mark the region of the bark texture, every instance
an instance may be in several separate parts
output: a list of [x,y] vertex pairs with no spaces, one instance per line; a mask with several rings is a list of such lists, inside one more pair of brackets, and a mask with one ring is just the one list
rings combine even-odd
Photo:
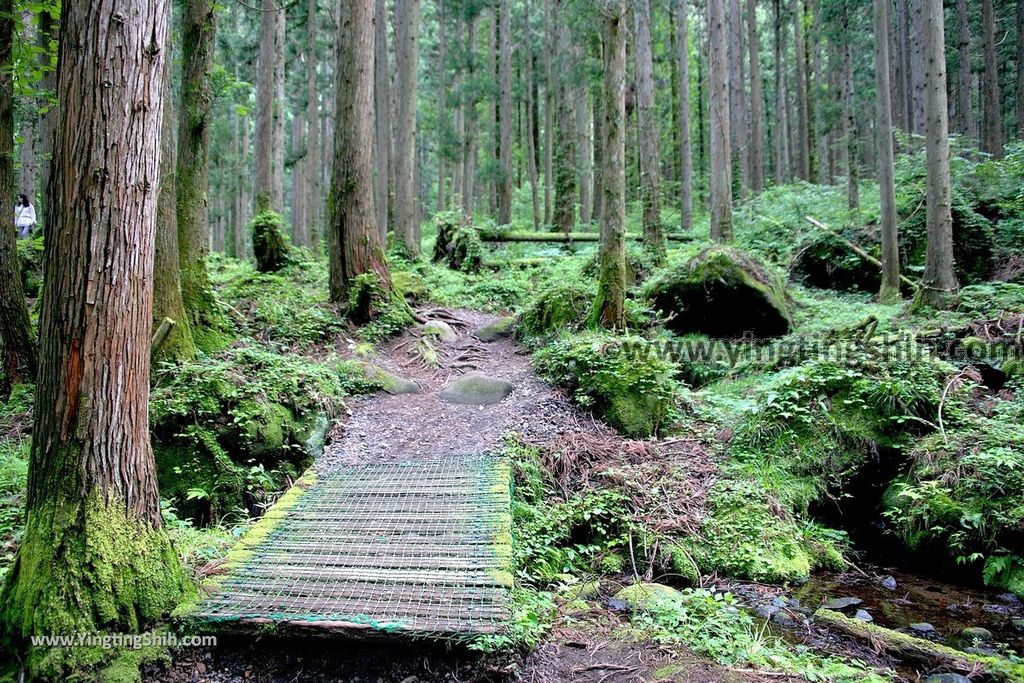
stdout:
[[[973,136],[975,127],[971,94],[972,90],[971,55],[971,38],[967,0],[957,0],[958,50],[958,59],[956,105],[956,119],[954,130],[959,134],[965,136]],[[1024,0],[1020,1],[1019,5],[1024,6]]]
[[498,215],[498,225],[506,225],[511,222],[512,200],[512,111],[511,22],[511,0],[499,0],[498,24],[499,52],[499,121],[500,125],[498,158],[499,164],[499,173],[497,193]]
[[1001,102],[996,50],[996,17],[992,0],[982,0],[982,20],[984,43],[984,61],[985,65],[984,76],[984,133],[982,137],[982,150],[1000,159],[1003,154],[1003,134]]
[[688,11],[687,0],[676,0],[677,42],[678,46],[679,122],[680,166],[679,170],[681,217],[681,229],[688,232],[692,227],[693,219],[693,189],[692,148],[690,120],[689,38],[688,29]]
[[[0,379],[0,399],[6,399],[13,385],[23,381],[32,381],[36,370],[36,355],[27,304],[23,290],[16,242],[17,237],[9,213],[0,235],[0,340],[3,356],[3,375]],[[11,198],[16,196],[14,170],[14,85],[13,76],[14,8],[11,0],[0,0],[0,197]],[[9,202],[4,210],[9,211]]]
[[948,119],[943,5],[942,0],[922,0],[927,6],[927,19],[925,23],[926,95],[927,128],[926,137],[927,193],[927,241],[925,271],[922,283],[921,298],[923,303],[939,308],[947,307],[958,287],[954,267],[951,203],[950,160],[948,136]]
[[320,180],[321,170],[321,155],[319,131],[319,97],[317,79],[318,60],[317,49],[317,0],[307,0],[307,34],[306,47],[307,69],[307,112],[308,126],[305,162],[305,172],[307,227],[305,234],[308,242],[305,246],[314,247],[319,243],[321,227],[321,209],[323,205]]
[[603,40],[604,119],[601,126],[603,134],[602,188],[605,196],[601,216],[600,231],[598,292],[592,314],[593,321],[608,329],[621,329],[625,327],[624,303],[626,280],[624,216],[625,212],[625,81],[626,41],[625,8],[621,2],[613,0],[605,10]]
[[659,261],[665,258],[665,246],[661,228],[660,205],[660,154],[658,140],[658,130],[655,105],[649,0],[636,0],[633,7],[636,47],[636,71],[637,111],[639,132],[640,178],[640,193],[642,205],[642,220],[645,245]]
[[373,141],[373,119],[365,114],[372,110],[374,70],[374,10],[371,0],[353,0],[341,4],[339,39],[337,45],[337,63],[349,67],[336,70],[336,115],[334,161],[329,202],[329,220],[328,246],[331,301],[347,302],[350,288],[356,277],[364,273],[376,273],[382,286],[390,290],[390,279],[378,230],[375,221],[372,157]]
[[750,185],[753,192],[760,193],[764,188],[764,123],[760,61],[760,44],[757,20],[757,0],[747,0],[748,44],[749,48],[750,78],[750,141],[749,145]]
[[880,228],[882,247],[882,278],[878,301],[885,303],[890,303],[900,298],[900,280],[899,253],[893,161],[892,108],[890,97],[890,57],[889,52],[890,14],[890,0],[874,0],[875,70],[876,95],[878,176],[880,189]]
[[711,239],[717,242],[731,242],[733,237],[732,216],[732,168],[730,150],[730,118],[728,68],[724,0],[707,0],[707,22],[709,38],[709,70],[708,85],[710,92],[709,108],[710,122],[710,154],[711,160],[710,183]]
[[[164,0],[104,0],[98,4],[70,3],[64,6],[59,54],[58,105],[52,172],[48,189],[51,223],[45,255],[47,279],[41,305],[41,362],[37,383],[27,499],[27,523],[19,553],[7,577],[0,603],[0,620],[7,632],[19,635],[139,629],[178,603],[187,584],[176,554],[163,532],[148,422],[153,253],[157,194],[165,45],[169,17]],[[39,679],[60,680],[61,652],[40,652],[32,664]]]
[[395,7],[395,47],[397,67],[397,104],[395,172],[395,225],[396,236],[400,236],[406,251],[411,257],[416,257],[420,250],[420,231],[416,216],[417,196],[415,182],[416,150],[416,112],[417,72],[419,49],[420,0],[397,0]]

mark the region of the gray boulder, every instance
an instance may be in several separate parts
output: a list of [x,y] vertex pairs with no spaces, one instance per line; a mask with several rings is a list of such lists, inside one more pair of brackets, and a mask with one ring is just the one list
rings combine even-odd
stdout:
[[442,399],[452,403],[476,405],[486,405],[498,403],[511,394],[513,390],[513,385],[506,381],[488,377],[479,373],[470,373],[454,380],[439,394]]

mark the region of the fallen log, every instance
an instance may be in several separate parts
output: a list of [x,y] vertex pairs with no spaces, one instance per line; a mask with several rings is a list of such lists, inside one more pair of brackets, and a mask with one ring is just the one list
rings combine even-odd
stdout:
[[998,680],[1005,681],[1021,680],[1024,675],[1024,666],[1014,663],[1003,657],[966,653],[951,647],[919,638],[847,616],[831,610],[820,609],[814,613],[814,623],[869,643],[876,652],[884,653],[928,670],[937,669],[968,675],[976,675],[984,672]]
[[[569,233],[557,232],[497,232],[481,231],[480,239],[485,242],[496,242],[500,243],[513,242],[563,243],[584,242],[598,242],[600,238],[599,232],[573,232]],[[694,239],[691,235],[669,234],[664,237],[669,241],[679,242],[690,241]],[[642,234],[626,234],[627,239],[644,239]]]
[[[805,220],[846,244],[851,250],[865,260],[881,269],[883,266],[882,262],[857,245],[843,237],[824,224],[810,216],[805,216]],[[900,274],[899,279],[905,284],[916,292],[920,289],[920,284]]]

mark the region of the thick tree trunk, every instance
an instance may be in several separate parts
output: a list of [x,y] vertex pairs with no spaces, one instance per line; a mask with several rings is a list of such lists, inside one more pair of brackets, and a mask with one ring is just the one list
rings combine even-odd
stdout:
[[[37,130],[39,118],[32,113],[22,118],[19,133],[21,140],[19,147],[19,167],[17,187],[18,193],[25,193],[38,210],[39,199],[37,195],[37,180],[39,168],[37,152]],[[33,12],[24,9],[21,13],[21,24],[22,40],[26,43],[36,42],[36,26],[33,20]],[[38,105],[47,104],[41,97]]]
[[[33,438],[26,505],[27,521],[19,551],[0,596],[0,622],[11,635],[95,633],[104,630],[136,631],[173,607],[186,591],[187,580],[169,540],[163,531],[148,421],[153,260],[164,65],[169,13],[163,0],[106,0],[101,8],[87,3],[65,3],[61,27],[55,153],[48,190],[50,213],[40,325],[41,352],[33,421]],[[33,672],[40,680],[64,679],[49,652],[45,653],[49,669]]]
[[744,84],[744,37],[741,0],[727,0],[728,49],[730,100],[730,119],[733,178],[739,180],[740,193],[744,196],[749,188],[749,155],[746,116],[746,96]]
[[[236,202],[237,219],[235,224],[234,241],[235,258],[245,260],[249,258],[248,235],[248,225],[250,216],[251,204],[243,191],[240,181],[240,189]],[[248,117],[239,116],[239,123],[241,130],[240,154],[237,163],[237,177],[241,180],[250,170],[250,126]]]
[[[254,199],[256,212],[272,206],[274,114],[275,102],[275,45],[277,5],[276,0],[262,0],[260,19],[260,28],[256,83],[256,109]],[[280,211],[279,205],[272,208]]]
[[381,287],[390,292],[391,282],[379,233],[375,224],[372,157],[373,120],[365,114],[372,108],[374,73],[374,12],[372,0],[350,0],[341,4],[339,39],[337,43],[337,64],[347,66],[336,70],[335,147],[329,206],[331,210],[328,240],[330,291],[331,300],[340,303],[348,301],[349,290],[357,276],[366,273],[375,273]]
[[[476,183],[476,157],[477,153],[476,142],[478,120],[475,93],[472,88],[467,88],[463,96],[463,124],[464,128],[463,145],[463,182],[462,187],[463,209],[468,216],[472,217],[475,203],[474,191]],[[479,21],[479,11],[467,19],[466,54],[466,80],[472,83],[476,78],[476,46]]]
[[586,226],[590,225],[592,221],[592,202],[594,167],[593,158],[592,129],[592,107],[588,93],[589,89],[586,84],[581,84],[576,89],[576,94],[574,98],[576,127],[576,140],[579,194],[579,220],[581,225]]
[[812,181],[810,162],[809,102],[803,21],[802,0],[795,0],[794,13],[794,49],[797,120],[796,133],[796,155],[797,171],[800,178],[808,182]]
[[891,303],[900,297],[900,271],[893,161],[892,108],[890,97],[890,75],[889,42],[890,26],[889,12],[891,0],[874,0],[875,71],[877,124],[876,133],[879,184],[880,190],[880,228],[882,248],[882,279],[879,297],[880,303]]
[[[956,99],[956,118],[954,126],[955,132],[966,137],[971,136],[975,126],[974,121],[971,93],[972,76],[971,71],[971,38],[967,0],[957,0],[957,15],[958,35],[957,39],[958,61]],[[1020,4],[1024,7],[1024,0]]]
[[303,147],[304,127],[304,117],[300,114],[294,114],[292,120],[291,145],[290,157],[294,160],[292,167],[292,193],[291,204],[292,242],[298,246],[305,247],[309,246],[308,231],[308,221],[305,204],[305,163]]
[[[172,60],[166,58],[162,97],[162,124],[160,146],[159,189],[157,197],[153,281],[153,330],[157,329],[165,317],[175,321],[164,341],[152,350],[153,362],[167,361],[176,362],[194,357],[196,350],[189,319],[186,315],[182,296],[177,211],[177,154],[176,123],[172,92]],[[165,49],[167,54],[172,54],[172,42],[169,37]]]
[[659,135],[654,97],[653,60],[651,42],[650,11],[649,0],[635,0],[633,7],[635,30],[635,39],[637,110],[640,144],[639,150],[641,174],[640,185],[643,231],[645,238],[645,245],[654,255],[657,262],[665,258],[665,246],[661,228],[660,205],[660,153],[658,141]]
[[319,243],[321,224],[321,209],[322,205],[320,177],[321,169],[321,154],[319,132],[319,97],[317,79],[318,59],[316,45],[318,23],[317,18],[317,0],[307,0],[307,34],[306,39],[307,77],[307,108],[308,130],[307,134],[305,171],[307,226],[307,246],[314,247]]
[[602,123],[603,141],[602,186],[605,197],[601,217],[598,292],[591,317],[595,322],[608,329],[621,329],[626,326],[624,307],[626,277],[624,216],[625,217],[625,95],[626,27],[625,8],[621,2],[613,0],[605,10],[603,45],[604,119]]
[[397,117],[395,175],[395,224],[396,239],[399,235],[409,256],[415,258],[420,252],[420,227],[416,219],[416,194],[415,176],[416,154],[416,110],[417,74],[419,47],[420,0],[396,0],[395,13],[395,44],[397,67]]
[[1003,157],[1003,135],[1001,102],[996,51],[996,18],[993,6],[993,0],[982,0],[982,20],[984,43],[984,60],[985,64],[984,79],[984,133],[982,137],[982,149],[996,158]]
[[909,18],[909,57],[908,72],[910,91],[909,130],[918,135],[924,135],[926,126],[926,83],[925,34],[927,20],[925,6],[931,0],[909,0],[910,13]]
[[747,0],[748,41],[750,66],[750,142],[749,146],[750,168],[750,186],[754,193],[762,193],[765,183],[764,176],[764,124],[760,62],[760,44],[757,19],[757,0]]
[[[593,183],[591,221],[599,226],[602,214],[604,197],[602,185],[604,175],[601,170],[604,156],[603,150],[604,138],[603,126],[604,116],[603,83],[594,82],[592,86],[592,108],[593,134]],[[601,48],[599,44],[595,55],[598,59],[602,59]]]
[[[3,356],[2,376],[0,380],[0,400],[6,400],[13,385],[25,381],[32,382],[36,369],[36,355],[27,304],[23,290],[17,248],[17,236],[9,214],[0,233],[0,340]],[[13,73],[14,9],[11,0],[0,0],[0,197],[11,198],[16,196],[14,170],[14,86]]]
[[682,231],[688,231],[692,228],[693,218],[693,189],[692,148],[690,121],[690,98],[688,13],[687,0],[676,0],[677,43],[678,47],[677,61],[679,88],[679,121],[680,169],[679,167],[681,226]]
[[553,67],[555,44],[553,12],[552,3],[557,0],[544,0],[543,26],[544,34],[544,67],[545,71],[544,130],[544,224],[550,226],[553,218],[553,166],[554,162],[555,86]]
[[388,58],[387,35],[387,14],[385,0],[375,0],[374,79],[374,190],[376,221],[382,244],[386,244],[390,213],[389,209],[391,193],[390,180],[392,176],[391,159],[392,136],[390,79]]
[[895,125],[904,132],[910,132],[911,124],[911,89],[909,71],[909,15],[908,0],[895,0],[895,25],[893,47],[894,74],[895,84],[893,88]]
[[530,9],[529,0],[526,0],[526,9],[524,19],[524,33],[523,60],[525,64],[526,97],[527,99],[526,150],[528,173],[530,184],[533,228],[536,232],[540,229],[541,211],[538,183],[537,152],[535,119],[536,109],[534,78],[534,60],[532,34],[530,28]]
[[1016,62],[1015,66],[1016,76],[1016,136],[1020,138],[1024,137],[1024,0],[1017,0],[1015,12],[1017,37],[1016,44]]
[[447,106],[448,88],[447,77],[448,67],[447,40],[445,0],[438,0],[438,28],[439,38],[438,61],[439,89],[437,97],[438,108],[439,136],[437,147],[437,165],[438,169],[437,192],[437,211],[442,212],[448,209],[447,184],[447,138],[450,122]]
[[224,317],[214,297],[207,270],[206,261],[210,240],[207,190],[209,181],[209,145],[213,97],[211,75],[215,42],[215,17],[213,0],[186,0],[182,16],[182,104],[179,116],[177,172],[176,178],[179,263],[181,271],[181,289],[185,312],[196,344],[200,349],[210,352],[223,344]]
[[[51,68],[51,57],[57,42],[59,27],[59,6],[55,4],[45,8],[40,12],[38,22],[37,44],[40,49],[39,61],[43,72],[43,78],[39,85],[48,106],[49,99],[56,97],[56,70]],[[54,130],[56,115],[55,107],[49,106],[40,116],[38,126],[38,139],[37,158],[39,162],[39,191],[44,195],[37,207],[37,218],[45,233],[47,224],[46,194],[50,172]]]
[[284,214],[284,182],[285,170],[284,165],[286,108],[285,91],[286,9],[286,5],[275,10],[274,79],[273,138],[272,195],[272,205],[278,213]]
[[556,230],[567,233],[572,231],[575,226],[575,209],[578,195],[575,141],[575,108],[572,99],[574,92],[568,81],[572,65],[572,50],[569,29],[565,21],[566,0],[557,0],[557,8],[554,19],[555,27],[556,57],[559,75],[559,82],[557,96],[557,134],[555,142],[554,172],[554,193],[553,226]]
[[500,129],[499,138],[499,172],[497,197],[498,201],[498,225],[506,225],[511,223],[512,202],[512,91],[511,64],[511,0],[499,0],[499,83],[500,89],[499,112]]
[[717,242],[731,242],[733,237],[732,214],[732,168],[730,150],[730,134],[728,64],[726,36],[726,17],[722,0],[708,0],[707,11],[709,70],[708,85],[710,92],[710,154],[711,160],[710,181],[711,239]]
[[942,0],[922,0],[927,6],[925,27],[926,87],[927,130],[926,135],[927,193],[927,238],[926,261],[921,293],[923,303],[939,308],[948,306],[958,286],[954,271],[951,205],[950,161],[948,133],[944,21]]

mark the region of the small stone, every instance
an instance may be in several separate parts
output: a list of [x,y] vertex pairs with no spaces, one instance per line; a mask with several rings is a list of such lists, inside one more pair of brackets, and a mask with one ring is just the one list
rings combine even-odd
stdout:
[[839,611],[858,606],[864,603],[862,599],[854,597],[844,597],[842,598],[835,598],[828,601],[823,604],[823,608],[828,610]]
[[1012,624],[1014,629],[1019,632],[1024,632],[1024,618],[1017,617],[1012,620]]
[[971,683],[970,679],[962,675],[954,673],[941,673],[930,675],[925,679],[924,683]]
[[854,617],[855,619],[866,622],[873,622],[873,617],[866,610],[860,609],[856,611]]
[[479,341],[487,343],[493,342],[511,336],[514,330],[516,319],[512,317],[505,317],[482,326],[475,331],[474,335]]
[[459,336],[449,324],[443,321],[437,320],[431,320],[424,324],[422,330],[425,335],[430,335],[435,336],[445,342],[452,342],[457,340]]
[[507,381],[491,378],[479,373],[470,373],[454,380],[440,393],[440,397],[448,402],[455,403],[477,405],[486,405],[499,403],[513,392],[513,385]]
[[781,608],[787,607],[789,603],[786,598],[780,597],[776,597],[772,600],[771,604],[776,607]]
[[993,639],[993,635],[991,631],[982,627],[968,627],[963,629],[960,633],[961,638],[967,641],[978,642],[988,642]]
[[365,373],[368,379],[374,379],[379,381],[383,390],[387,393],[395,395],[418,393],[419,387],[417,383],[413,381],[394,374],[380,367],[369,364],[365,366]]
[[932,624],[924,622],[920,622],[918,623],[912,623],[908,626],[910,630],[918,634],[923,634],[925,635],[934,633],[935,629]]
[[897,588],[897,582],[895,578],[891,576],[885,576],[879,581],[880,586],[890,591],[895,591]]
[[1021,600],[1016,594],[1007,592],[999,595],[998,599],[1003,602],[1010,605],[1021,605]]
[[779,610],[779,608],[774,606],[768,605],[762,605],[757,607],[755,611],[761,617],[767,619],[772,618]]
[[785,611],[779,610],[773,614],[771,618],[772,622],[780,626],[791,626],[795,624],[795,619]]

